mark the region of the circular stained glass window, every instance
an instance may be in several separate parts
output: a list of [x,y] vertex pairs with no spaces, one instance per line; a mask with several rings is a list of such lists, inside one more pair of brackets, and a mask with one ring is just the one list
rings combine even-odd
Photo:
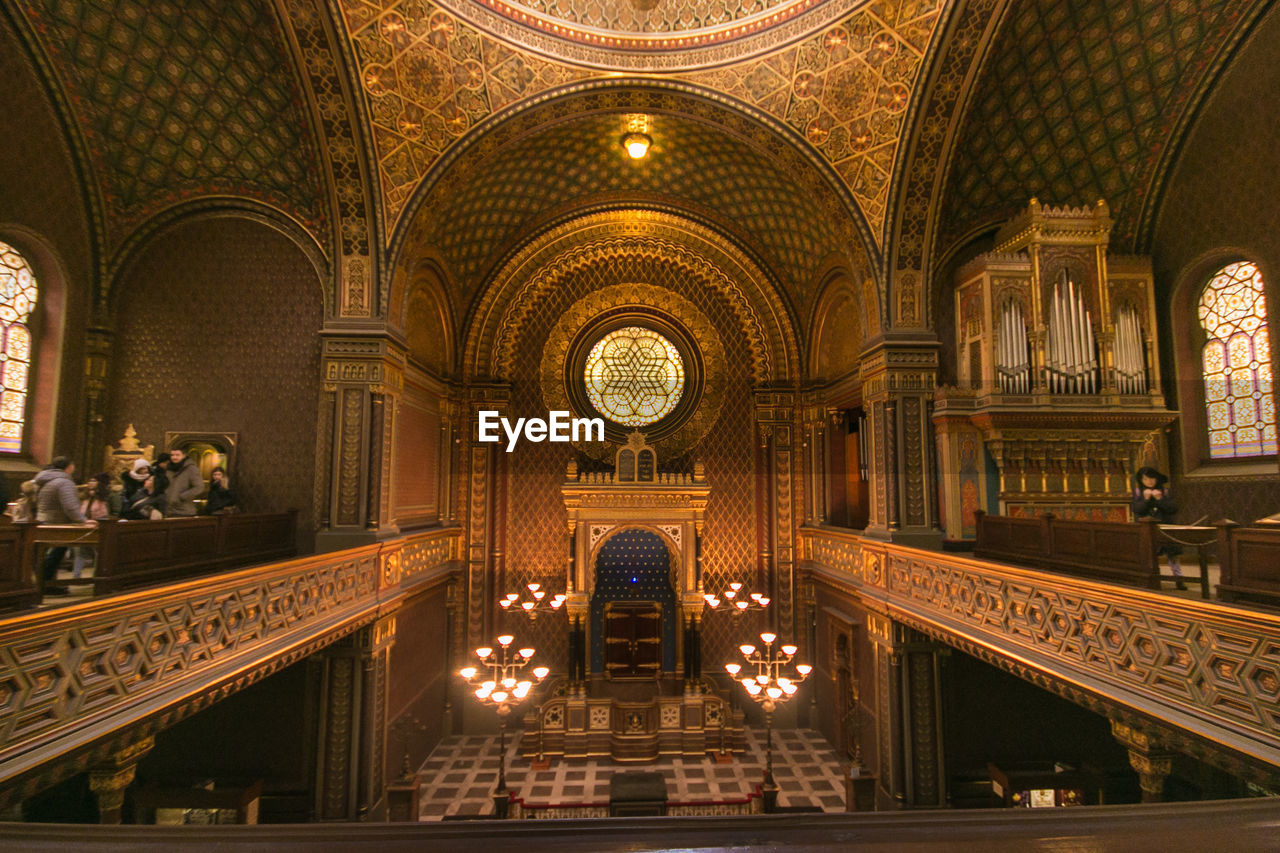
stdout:
[[598,411],[615,422],[629,426],[642,426],[654,423],[672,411],[681,398],[685,379],[684,363],[679,351],[667,338],[650,329],[636,326],[629,326],[609,332],[593,346],[586,359],[584,377],[588,398]]

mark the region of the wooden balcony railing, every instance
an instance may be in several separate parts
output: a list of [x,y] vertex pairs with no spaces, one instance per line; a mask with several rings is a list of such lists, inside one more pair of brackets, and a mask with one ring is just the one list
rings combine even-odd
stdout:
[[63,607],[10,615],[0,620],[0,785],[38,783],[38,768],[52,760],[91,760],[119,738],[145,736],[327,645],[394,608],[410,587],[455,571],[461,554],[460,529],[451,526],[382,543],[233,571],[86,600]]
[[36,545],[50,546],[65,545],[95,548],[96,554],[93,582],[95,595],[153,583],[192,577],[238,567],[279,560],[296,555],[297,510],[282,513],[226,515],[163,519],[154,521],[103,521],[93,525],[35,525],[33,536]]
[[1221,600],[1228,601],[1237,599],[1254,601],[1272,606],[1280,606],[1280,525],[1271,524],[1248,527],[1232,524],[1219,525],[1218,550],[1221,572],[1218,589]]
[[1199,574],[1185,577],[1199,582],[1203,599],[1210,597],[1206,550],[1217,546],[1217,534],[1213,527],[1159,525],[1153,521],[1129,522],[1081,521],[1058,519],[1050,513],[1031,518],[990,515],[978,510],[975,514],[977,535],[973,553],[977,557],[1159,590],[1163,582],[1180,580],[1172,574],[1162,574],[1159,563],[1160,548],[1175,541],[1187,544],[1197,553]]
[[996,564],[964,556],[894,545],[827,528],[802,528],[802,564],[813,580],[846,592],[878,612],[1103,713],[1129,716],[1156,725],[1170,746],[1195,754],[1224,748],[1245,766],[1273,774],[1280,765],[1280,614],[1172,596],[1047,571]]

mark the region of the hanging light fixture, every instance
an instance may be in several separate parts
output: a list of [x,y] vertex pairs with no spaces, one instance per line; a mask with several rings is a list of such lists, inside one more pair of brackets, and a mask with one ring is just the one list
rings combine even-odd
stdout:
[[652,143],[652,139],[649,135],[649,117],[644,114],[629,114],[625,117],[627,122],[627,130],[622,141],[623,146],[630,158],[639,160],[646,156]]

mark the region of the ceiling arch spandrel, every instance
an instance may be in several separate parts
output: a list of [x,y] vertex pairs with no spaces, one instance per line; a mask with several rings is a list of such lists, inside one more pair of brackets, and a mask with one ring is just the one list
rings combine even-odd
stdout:
[[[921,65],[931,43],[945,0],[887,0],[863,6],[821,30],[757,57],[702,70],[688,69],[661,76],[708,87],[755,107],[793,129],[833,166],[858,204],[875,240],[882,230],[890,179]],[[446,9],[424,0],[404,0],[387,4],[363,0],[342,0],[345,22],[354,47],[371,118],[386,220],[395,225],[416,187],[446,150],[474,127],[505,108],[573,82],[595,77],[598,72],[522,48],[492,37]]]
[[108,241],[117,246],[133,228],[160,210],[192,198],[226,195],[255,199],[288,213],[318,237],[326,229],[320,174],[280,27],[269,5],[251,0],[229,0],[216,4],[195,4],[166,0],[99,0],[91,3],[62,0],[20,0],[20,9],[30,23],[84,137],[104,203]]
[[974,91],[980,93],[968,110],[952,163],[938,251],[944,251],[978,227],[1007,219],[1033,196],[1057,204],[1083,204],[1105,197],[1113,216],[1112,245],[1124,251],[1141,250],[1142,231],[1178,134],[1199,101],[1200,91],[1265,0],[1083,0],[1037,0],[1012,6]]

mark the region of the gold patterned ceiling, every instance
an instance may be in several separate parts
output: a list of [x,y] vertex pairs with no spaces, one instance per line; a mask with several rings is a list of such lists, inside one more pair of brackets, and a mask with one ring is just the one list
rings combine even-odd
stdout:
[[674,71],[737,62],[818,31],[872,0],[640,0],[438,0],[440,5],[483,30],[536,53],[570,63],[613,70]]
[[[226,0],[213,6],[169,0],[16,0],[0,7],[0,25],[14,26],[64,123],[94,222],[98,270],[110,270],[128,244],[181,206],[252,202],[309,232],[330,262],[331,309],[352,317],[379,317],[392,271],[387,249],[410,248],[409,231],[446,255],[463,303],[490,268],[532,230],[585,205],[647,205],[712,222],[750,247],[789,291],[797,317],[812,303],[812,273],[833,250],[857,267],[867,260],[884,290],[891,277],[879,260],[886,256],[896,272],[929,270],[931,260],[1034,193],[1053,203],[1085,203],[1108,197],[1119,243],[1140,251],[1182,137],[1235,48],[1272,4],[1264,0],[776,0]],[[595,151],[608,116],[654,89],[655,166],[619,173]],[[520,169],[519,140],[539,153]],[[487,211],[465,195],[489,198]]]
[[[819,265],[836,252],[867,263],[833,188],[793,152],[769,151],[767,134],[759,129],[756,138],[738,136],[752,127],[725,127],[726,110],[657,90],[636,102],[632,90],[619,89],[569,98],[516,116],[510,129],[511,143],[466,150],[420,202],[405,238],[408,245],[432,247],[442,255],[452,275],[455,304],[465,306],[509,250],[555,220],[590,208],[631,206],[680,211],[710,223],[752,249],[779,278],[798,306],[807,305]],[[618,143],[626,126],[623,116],[638,103],[650,111],[653,146],[643,161],[629,159]]]
[[[766,55],[722,67],[665,75],[729,96],[765,113],[807,140],[845,182],[874,235],[879,236],[887,206],[889,181],[918,71],[939,18],[942,0],[886,0],[860,8],[799,42],[787,43]],[[344,20],[353,43],[373,127],[385,219],[396,224],[408,200],[440,155],[476,126],[510,106],[566,85],[599,76],[597,71],[516,47],[485,32],[442,6],[419,0],[386,3],[369,0],[343,0]]]

